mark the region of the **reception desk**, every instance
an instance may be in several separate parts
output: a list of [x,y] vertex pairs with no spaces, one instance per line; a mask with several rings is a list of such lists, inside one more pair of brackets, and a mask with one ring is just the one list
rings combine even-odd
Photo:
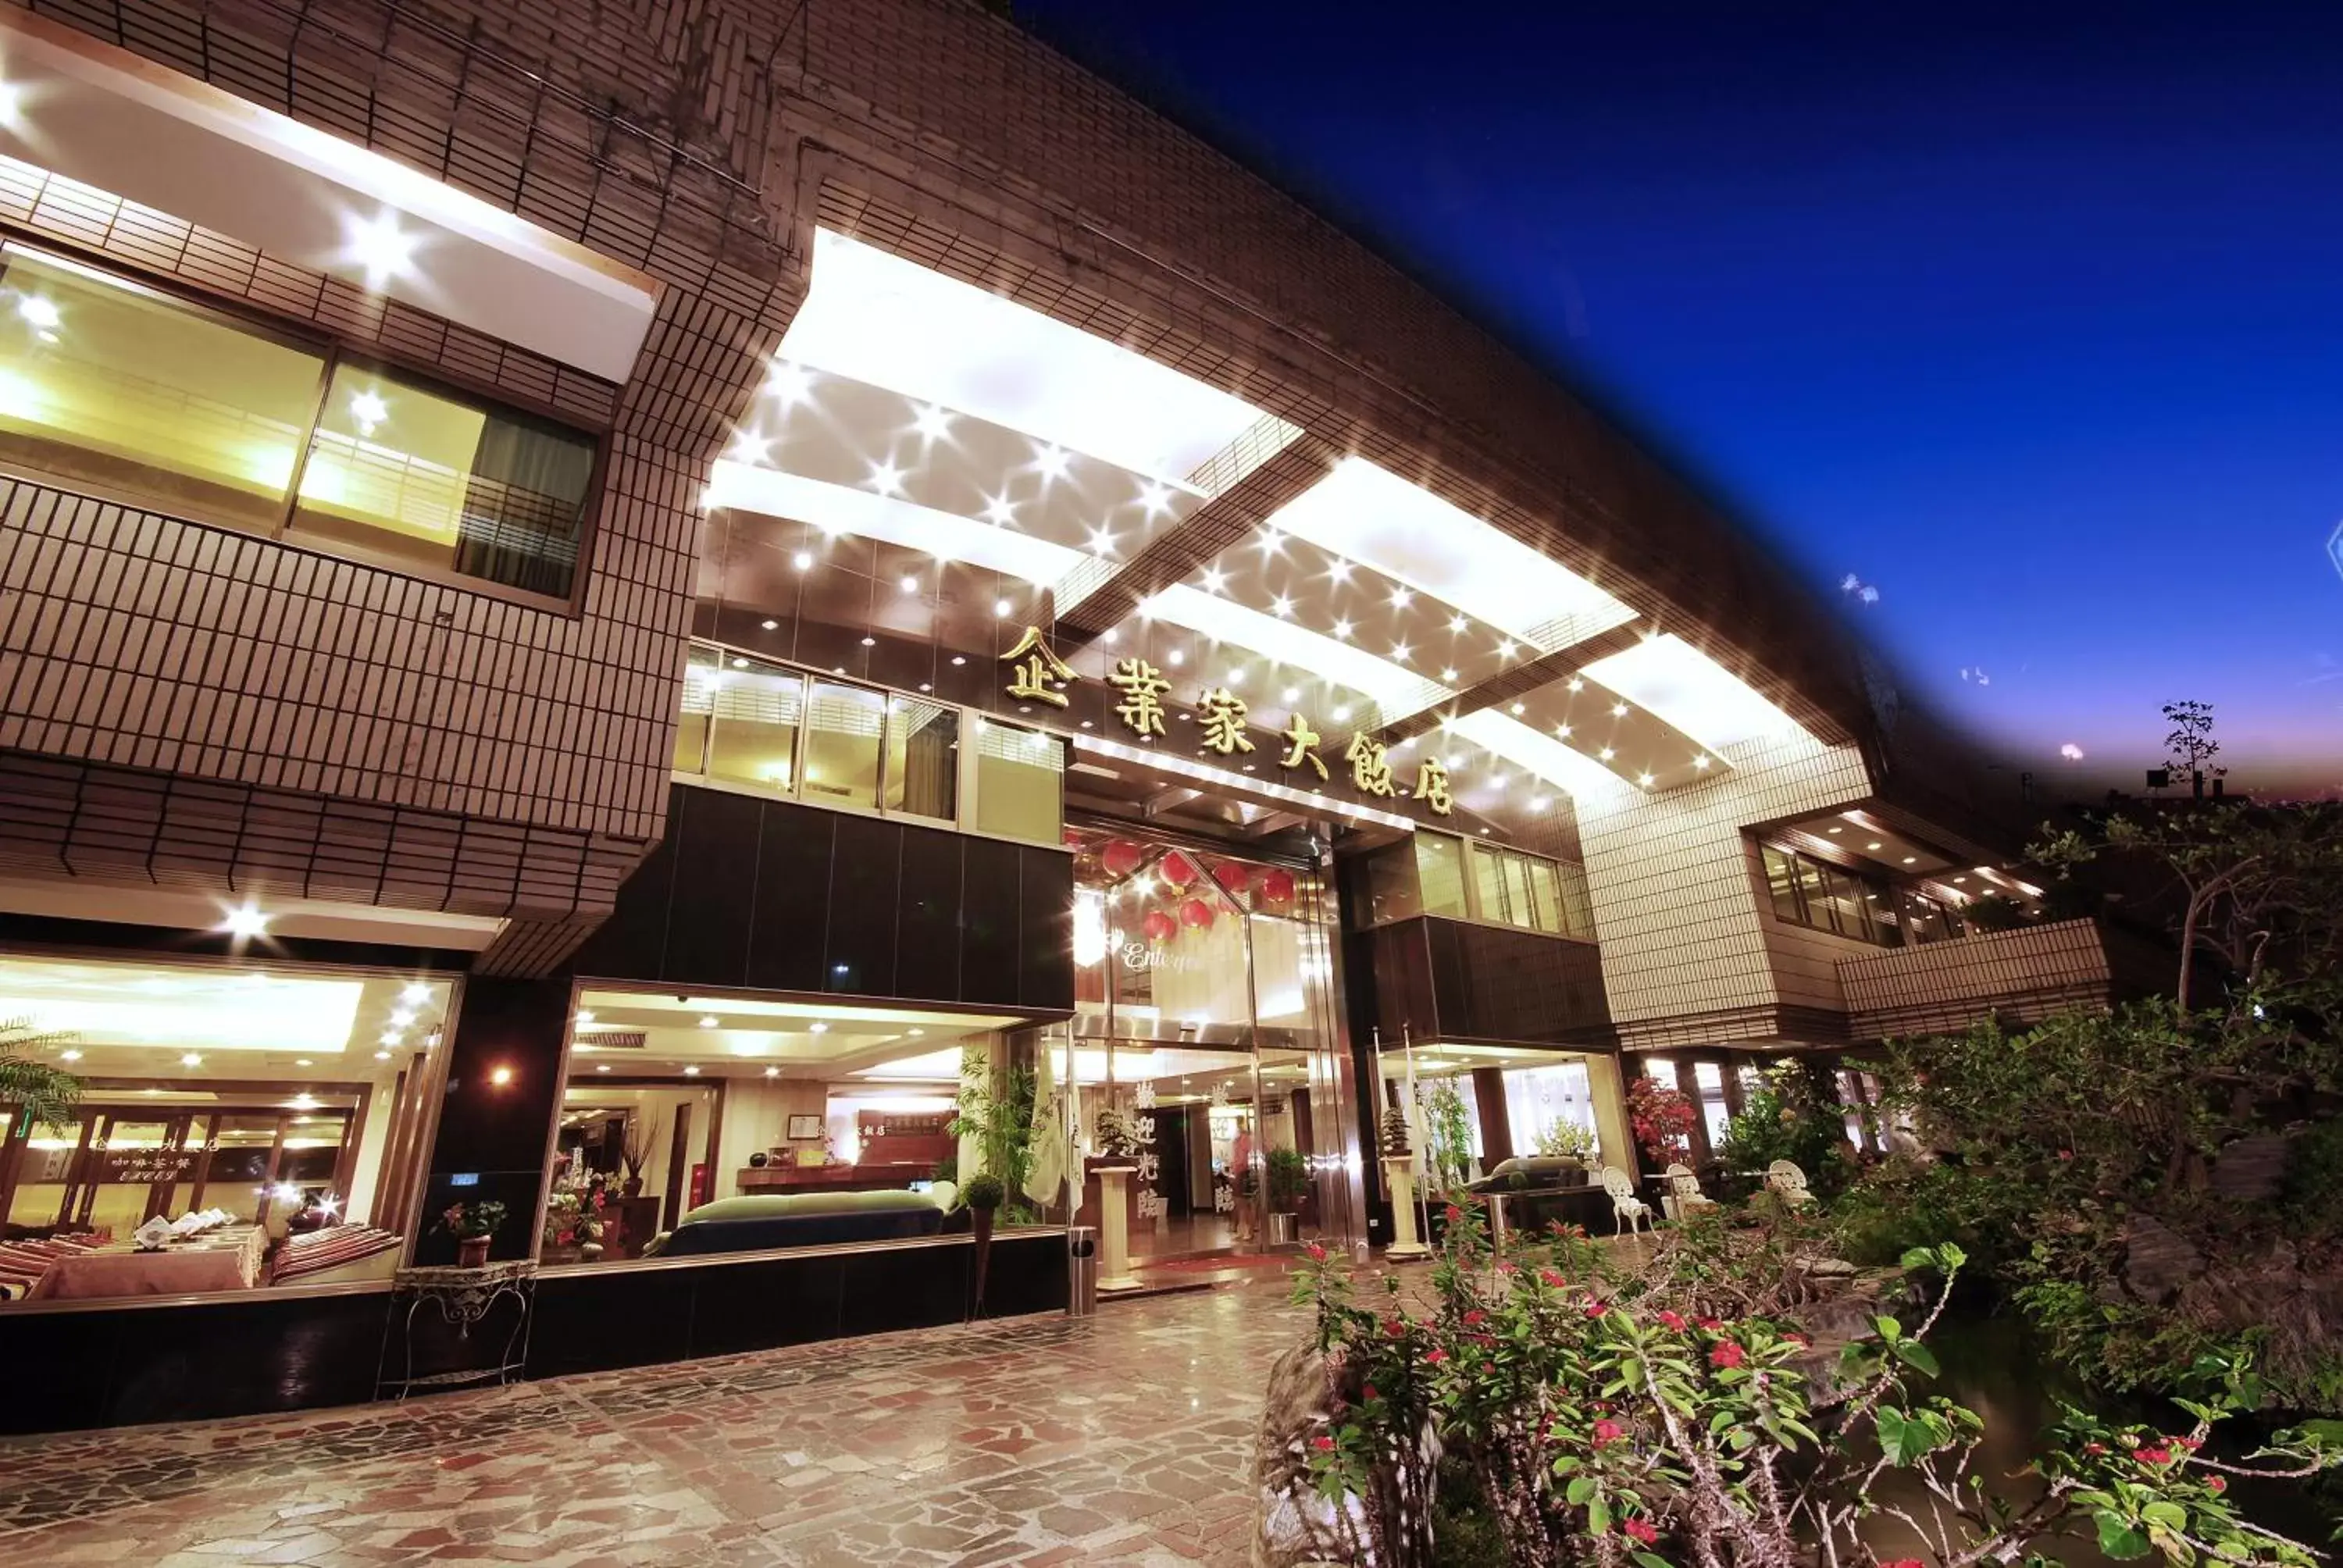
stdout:
[[935,1168],[932,1161],[889,1161],[826,1164],[821,1166],[774,1165],[740,1169],[736,1172],[735,1190],[743,1195],[783,1192],[908,1188],[913,1181],[929,1180]]

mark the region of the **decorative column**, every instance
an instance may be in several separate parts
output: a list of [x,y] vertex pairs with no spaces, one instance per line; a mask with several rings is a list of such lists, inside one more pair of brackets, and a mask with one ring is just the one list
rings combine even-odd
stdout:
[[1404,1261],[1430,1256],[1430,1249],[1419,1239],[1415,1210],[1415,1186],[1412,1155],[1387,1156],[1383,1161],[1393,1213],[1393,1240],[1385,1251],[1385,1258]]
[[1128,1204],[1128,1182],[1136,1167],[1123,1165],[1103,1165],[1093,1168],[1100,1183],[1100,1292],[1116,1292],[1138,1289],[1142,1283],[1129,1272]]

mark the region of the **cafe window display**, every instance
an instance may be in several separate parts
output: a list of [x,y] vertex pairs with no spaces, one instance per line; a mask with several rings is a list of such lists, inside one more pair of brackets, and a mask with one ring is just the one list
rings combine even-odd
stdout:
[[[1025,1175],[1052,1134],[1035,1131],[1033,1031],[1014,1030],[1024,1020],[908,1007],[865,1006],[736,995],[681,995],[588,986],[578,991],[562,1105],[537,1254],[543,1264],[619,1266],[653,1259],[910,1240],[967,1229],[960,1176],[979,1164],[960,1123],[990,1118],[1026,1156]],[[961,1081],[972,1065],[982,1084],[1006,1090],[998,1110],[971,1117]],[[1003,1223],[1044,1216],[1046,1202],[1011,1195]]]
[[0,1099],[0,1301],[43,1301],[251,1289],[386,1278],[404,1253],[453,988],[444,978],[287,966],[127,963],[13,954],[0,959],[0,1019],[15,1020],[0,1050],[32,1070],[14,1076],[15,1100]]
[[[1336,1188],[1341,1115],[1329,1044],[1333,1038],[1332,966],[1322,888],[1311,871],[1103,826],[1070,829],[1066,839],[1076,854],[1077,1111],[1087,1173],[1116,1159],[1133,1163],[1129,1213],[1132,1256],[1141,1260],[1274,1246],[1335,1223],[1322,1209]],[[1094,1180],[1086,1182],[1086,1208],[1103,1201]]]

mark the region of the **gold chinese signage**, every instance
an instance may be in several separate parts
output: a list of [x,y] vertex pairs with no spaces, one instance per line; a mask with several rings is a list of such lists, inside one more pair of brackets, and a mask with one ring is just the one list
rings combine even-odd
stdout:
[[[1167,736],[1165,702],[1172,685],[1159,668],[1141,658],[1119,658],[1104,678],[1114,693],[1112,718],[1142,740]],[[1079,678],[1051,649],[1038,627],[1029,626],[1002,660],[1012,667],[1006,694],[1021,701],[1042,701],[1062,709],[1070,706],[1066,689]],[[1201,751],[1222,758],[1254,753],[1257,746],[1248,731],[1249,704],[1225,687],[1203,691],[1198,702]],[[1363,794],[1386,799],[1403,799],[1404,781],[1395,775],[1388,746],[1363,730],[1354,731],[1342,755],[1353,788]],[[1329,767],[1317,751],[1324,739],[1298,710],[1277,736],[1284,744],[1276,763],[1286,773],[1313,772],[1318,781],[1330,781]],[[1453,814],[1453,799],[1446,767],[1439,759],[1427,756],[1419,760],[1413,789],[1403,794],[1443,817]]]

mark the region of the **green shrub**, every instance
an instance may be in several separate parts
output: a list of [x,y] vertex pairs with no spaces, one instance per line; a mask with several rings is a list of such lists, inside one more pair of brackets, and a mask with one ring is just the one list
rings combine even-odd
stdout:
[[2289,1231],[2300,1237],[2327,1237],[2343,1235],[2343,1118],[2323,1122],[2294,1141],[2280,1192],[2281,1214]]
[[1000,1177],[989,1172],[982,1172],[970,1179],[962,1191],[963,1200],[971,1210],[990,1211],[998,1209],[1007,1198],[1006,1185]]

